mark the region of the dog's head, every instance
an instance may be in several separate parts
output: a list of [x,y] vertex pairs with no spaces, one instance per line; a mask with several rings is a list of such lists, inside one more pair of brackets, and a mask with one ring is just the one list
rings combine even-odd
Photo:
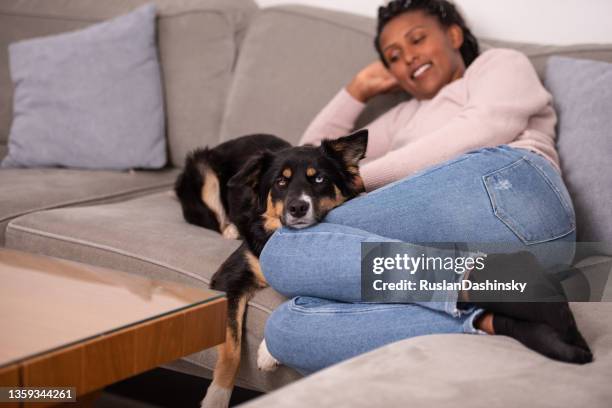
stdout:
[[228,183],[229,188],[249,188],[253,193],[253,203],[263,215],[265,230],[272,231],[283,225],[294,228],[303,228],[317,223],[323,219],[329,211],[365,190],[359,171],[358,163],[365,155],[368,136],[367,130],[362,130],[335,140],[324,140],[319,147],[309,146],[292,147],[274,152],[264,152],[250,159]]

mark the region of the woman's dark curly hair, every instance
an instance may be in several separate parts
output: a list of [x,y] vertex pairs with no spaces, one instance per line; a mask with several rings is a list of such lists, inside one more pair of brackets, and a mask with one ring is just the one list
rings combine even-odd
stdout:
[[446,0],[394,0],[389,2],[386,6],[379,7],[378,14],[377,34],[375,40],[375,47],[384,65],[389,67],[380,47],[380,35],[385,25],[393,18],[405,12],[420,10],[431,16],[436,17],[443,27],[449,27],[455,23],[462,29],[464,40],[460,50],[463,59],[466,67],[470,65],[479,54],[479,46],[478,41],[467,26],[463,18],[452,3]]

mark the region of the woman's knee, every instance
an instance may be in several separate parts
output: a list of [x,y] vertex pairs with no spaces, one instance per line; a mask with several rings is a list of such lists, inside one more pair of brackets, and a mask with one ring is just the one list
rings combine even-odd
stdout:
[[299,237],[299,231],[290,231],[284,227],[275,232],[266,244],[260,255],[260,265],[264,276],[268,284],[284,296],[290,298],[300,295],[300,291],[310,286],[307,278],[309,266],[309,258],[300,252],[300,248],[306,249],[302,246],[303,237]]
[[305,295],[345,301],[359,300],[361,292],[361,254],[361,242],[366,241],[383,242],[389,239],[354,228],[326,223],[321,223],[301,230],[291,230],[284,228],[278,231],[269,239],[260,256],[260,264],[265,278],[271,286],[286,297]]
[[287,308],[286,306],[288,302],[285,302],[278,307],[271,313],[266,322],[264,330],[264,336],[268,350],[276,359],[284,363],[285,361],[285,349],[279,346],[287,342],[285,338],[286,334],[286,331],[282,330],[282,321],[287,320]]
[[291,244],[287,242],[287,236],[280,234],[278,230],[270,238],[264,247],[260,255],[259,260],[261,269],[268,284],[280,293],[287,297],[292,297],[290,283],[287,278],[285,259],[283,259],[285,252],[284,247]]

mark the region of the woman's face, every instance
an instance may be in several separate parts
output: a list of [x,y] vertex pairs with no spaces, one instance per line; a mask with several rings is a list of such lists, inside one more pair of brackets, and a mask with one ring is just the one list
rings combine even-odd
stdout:
[[462,77],[465,71],[465,66],[459,50],[463,42],[463,33],[460,27],[456,25],[446,28],[441,26],[436,18],[428,15],[421,11],[414,11],[401,14],[395,17],[386,24],[380,35],[380,46],[390,71],[397,79],[401,87],[417,99],[432,99],[442,87],[457,79]]

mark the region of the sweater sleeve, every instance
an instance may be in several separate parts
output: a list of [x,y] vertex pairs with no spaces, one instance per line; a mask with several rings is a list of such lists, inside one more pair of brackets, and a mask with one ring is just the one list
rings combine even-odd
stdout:
[[531,116],[536,114],[552,102],[552,98],[542,85],[533,67],[527,57],[517,51],[504,49],[495,49],[483,53],[472,65],[465,75],[467,91],[467,103],[458,115],[454,117],[439,129],[424,135],[420,135],[412,141],[376,160],[371,161],[362,167],[360,171],[367,191],[373,190],[393,181],[398,180],[430,166],[449,160],[471,150],[486,147],[492,147],[512,142],[524,131]]
[[[323,139],[335,139],[350,134],[354,127],[356,120],[365,107],[365,104],[355,99],[343,87],[336,95],[323,109],[310,124],[299,142],[299,145],[308,144],[319,145]],[[396,107],[387,112],[366,126],[368,130],[368,141],[366,153],[366,157],[370,159],[379,157],[385,154],[389,149],[392,137],[391,130],[392,121],[395,116]]]

